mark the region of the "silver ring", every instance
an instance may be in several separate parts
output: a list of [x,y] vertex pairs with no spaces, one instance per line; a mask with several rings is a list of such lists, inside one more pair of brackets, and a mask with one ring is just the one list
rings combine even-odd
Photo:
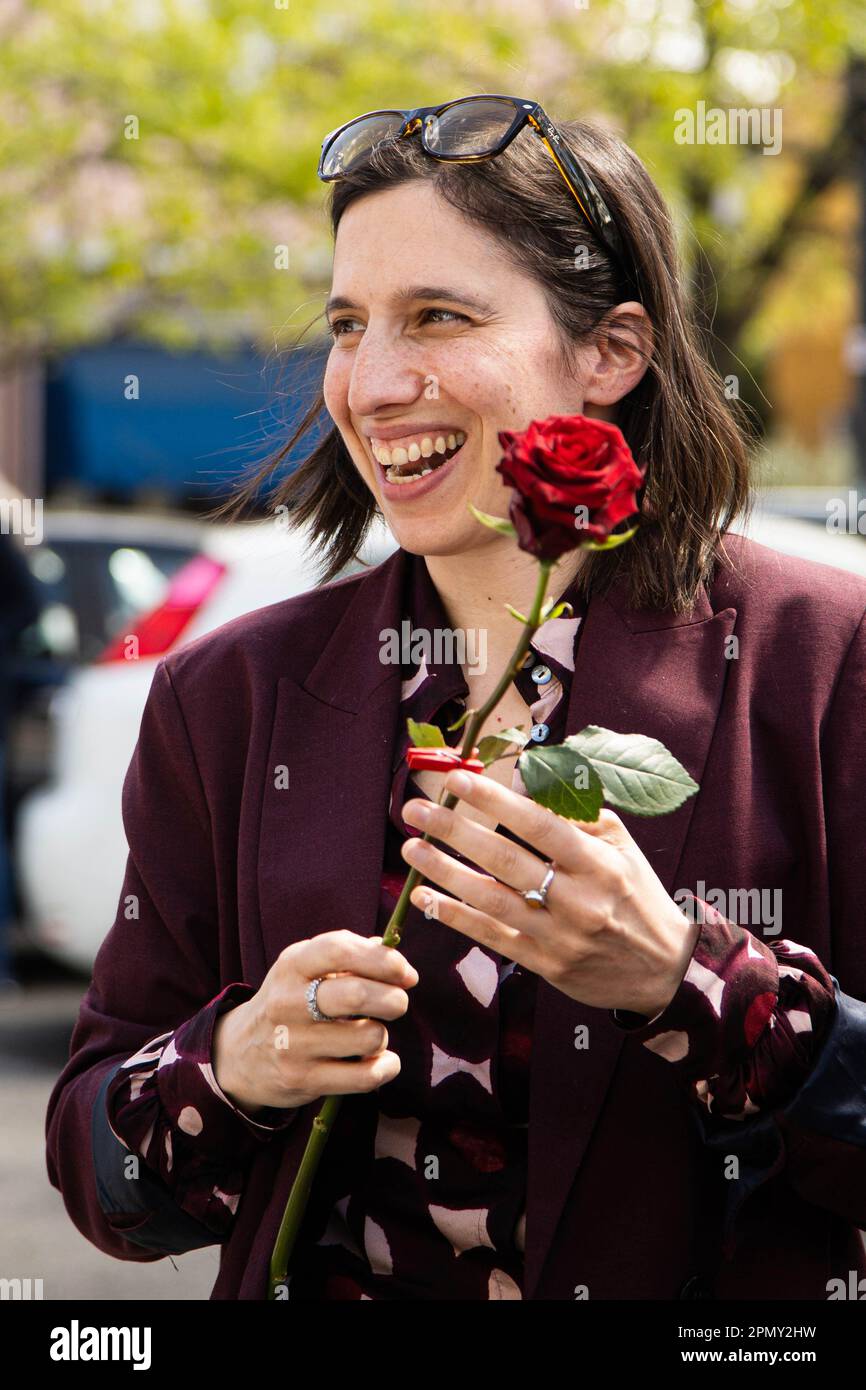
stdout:
[[546,906],[547,895],[555,873],[555,866],[551,863],[548,868],[540,888],[527,890],[521,894],[528,906],[534,909],[542,908]]
[[318,988],[322,982],[324,977],[319,977],[311,981],[307,987],[305,994],[308,1010],[314,1021],[332,1021],[331,1017],[321,1012],[318,1006],[317,999],[317,994]]

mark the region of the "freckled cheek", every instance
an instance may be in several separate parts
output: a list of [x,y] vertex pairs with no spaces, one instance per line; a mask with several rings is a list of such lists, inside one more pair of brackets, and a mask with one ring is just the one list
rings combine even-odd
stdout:
[[452,401],[483,421],[495,422],[502,418],[503,404],[507,399],[507,382],[495,363],[479,363],[477,358],[468,357],[465,363],[452,364],[438,376],[440,398]]

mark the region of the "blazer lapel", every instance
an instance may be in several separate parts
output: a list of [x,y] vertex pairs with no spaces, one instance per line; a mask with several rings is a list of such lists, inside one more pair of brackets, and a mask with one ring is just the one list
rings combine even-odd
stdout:
[[[721,705],[727,667],[725,640],[733,630],[737,612],[730,607],[714,615],[705,591],[688,614],[630,610],[622,584],[590,602],[581,634],[567,717],[569,735],[593,723],[625,733],[637,732],[660,739],[700,784]],[[625,1036],[610,1019],[608,1011],[582,1005],[539,980],[531,1062],[527,1213],[524,1298],[533,1297],[564,1205],[578,1173],[613,1074]],[[677,891],[676,876],[696,800],[693,796],[675,814],[654,818],[622,817],[669,893]],[[577,1028],[586,1028],[587,1046],[578,1047]]]
[[267,962],[272,962],[289,943],[326,931],[346,928],[368,936],[376,933],[394,738],[401,690],[401,667],[381,662],[379,633],[385,627],[400,627],[406,555],[398,550],[359,588],[308,674],[300,683],[288,676],[278,680],[260,828],[258,868],[260,920]]

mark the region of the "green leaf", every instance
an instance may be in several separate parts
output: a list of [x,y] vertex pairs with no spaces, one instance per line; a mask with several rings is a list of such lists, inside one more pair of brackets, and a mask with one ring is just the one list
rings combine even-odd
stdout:
[[565,745],[587,758],[597,773],[603,786],[605,799],[619,810],[642,816],[652,816],[670,813],[678,808],[700,788],[686,770],[660,741],[640,734],[623,734],[591,725],[565,740]]
[[581,544],[580,548],[595,551],[606,551],[618,547],[633,537],[639,528],[637,526],[621,534],[612,534],[603,542],[586,541]]
[[485,767],[507,754],[507,750],[515,745],[522,748],[528,740],[528,736],[519,728],[504,729],[498,734],[485,736],[478,744],[478,757],[483,762]]
[[517,764],[527,791],[533,800],[562,816],[573,820],[596,821],[603,801],[603,790],[601,780],[590,762],[575,750],[564,745],[526,749],[521,755]]
[[472,503],[468,503],[469,509],[477,520],[487,527],[510,537],[516,537],[516,530],[510,521],[504,518],[498,518],[477,509]]
[[407,728],[414,747],[442,747],[447,746],[441,730],[438,726],[432,724],[420,723],[408,717]]

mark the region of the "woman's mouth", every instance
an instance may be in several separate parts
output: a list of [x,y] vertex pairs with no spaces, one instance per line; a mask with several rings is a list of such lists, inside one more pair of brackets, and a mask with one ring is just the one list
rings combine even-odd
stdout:
[[461,431],[403,437],[399,440],[384,441],[371,437],[370,442],[373,455],[382,468],[386,482],[403,486],[410,486],[435,471],[456,456],[466,439],[466,433]]

